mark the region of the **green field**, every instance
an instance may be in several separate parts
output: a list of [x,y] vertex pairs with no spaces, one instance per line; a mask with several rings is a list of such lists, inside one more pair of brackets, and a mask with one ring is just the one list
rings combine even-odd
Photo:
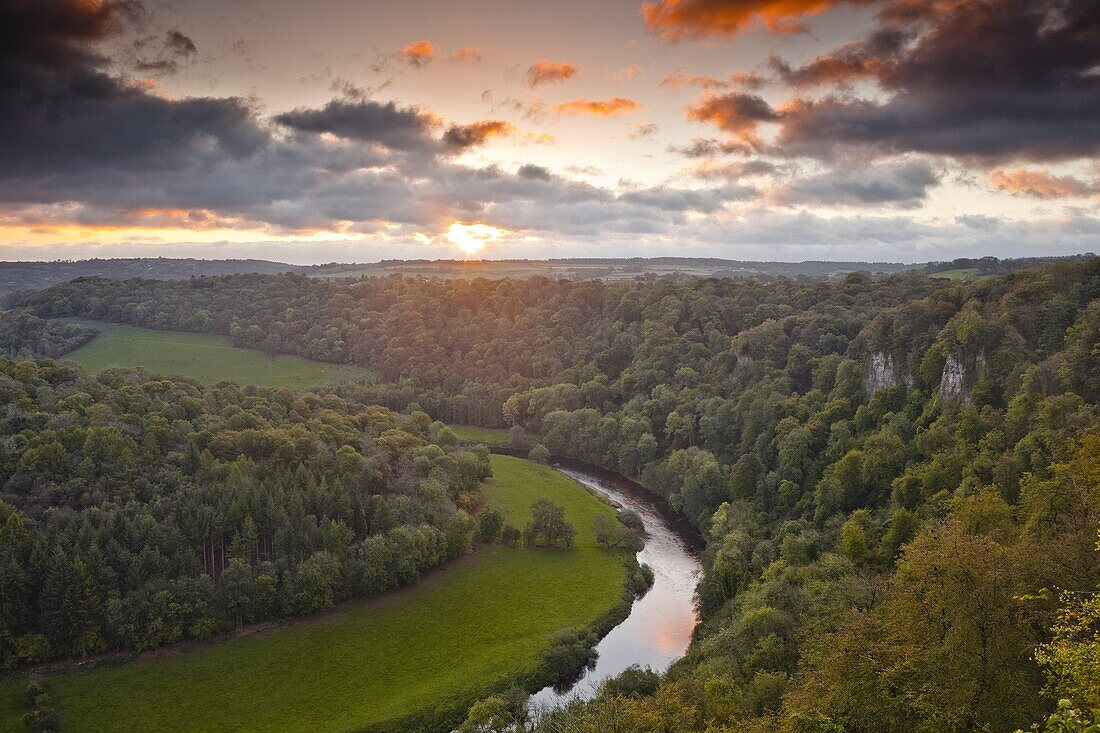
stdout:
[[353,366],[324,363],[289,355],[270,356],[260,351],[235,347],[229,337],[183,332],[150,330],[128,326],[69,319],[78,325],[93,326],[107,326],[88,344],[67,354],[64,358],[79,364],[92,374],[111,367],[140,367],[167,376],[186,376],[207,384],[228,381],[265,386],[303,389],[328,383],[372,379],[374,375],[368,370]]
[[978,268],[956,268],[933,273],[929,277],[936,278],[942,278],[957,281],[963,281],[975,278],[979,272]]
[[[561,504],[579,532],[575,551],[515,550],[496,546],[479,549],[473,562],[449,566],[428,582],[372,601],[348,604],[323,618],[189,651],[49,677],[65,731],[345,731],[389,720],[479,692],[497,681],[536,666],[552,632],[565,627],[587,625],[609,611],[622,598],[625,554],[605,551],[597,547],[591,528],[595,515],[614,512],[573,480],[549,468],[515,458],[491,456],[495,479],[486,487],[487,499],[515,525],[525,524],[530,503],[543,496]],[[0,686],[0,730],[18,730],[18,680]]]
[[461,425],[451,425],[452,430],[455,432],[459,439],[465,442],[476,443],[483,443],[487,445],[507,445],[510,441],[510,436],[508,431],[504,429],[483,428],[481,427]]

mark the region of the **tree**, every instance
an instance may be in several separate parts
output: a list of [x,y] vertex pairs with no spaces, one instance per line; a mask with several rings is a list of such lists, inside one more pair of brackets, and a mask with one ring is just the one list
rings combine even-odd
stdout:
[[85,636],[88,620],[84,589],[72,563],[59,547],[54,551],[43,586],[41,603],[43,620],[42,626],[53,650],[62,655],[83,653],[85,649]]
[[628,527],[602,513],[595,518],[593,528],[597,542],[606,549],[619,548],[626,548],[635,552],[641,549],[642,541],[638,535]]
[[572,525],[566,521],[564,511],[562,507],[545,499],[540,499],[532,504],[531,510],[532,518],[524,530],[524,541],[527,546],[547,546],[571,549],[577,532]]

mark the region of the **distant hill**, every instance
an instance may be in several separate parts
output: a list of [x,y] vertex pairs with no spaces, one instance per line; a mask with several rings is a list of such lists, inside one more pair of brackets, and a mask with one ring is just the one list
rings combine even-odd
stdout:
[[1084,260],[1094,255],[1079,255],[1066,258],[1044,257],[1013,259],[986,258],[924,263],[806,261],[797,263],[750,261],[690,257],[475,260],[385,260],[375,263],[332,263],[306,266],[254,259],[136,258],[38,262],[0,262],[0,297],[17,292],[38,290],[80,277],[94,276],[120,280],[138,278],[163,280],[250,273],[269,274],[293,272],[319,278],[338,279],[396,275],[441,279],[508,278],[523,279],[536,276],[574,280],[631,280],[659,278],[751,278],[756,279],[836,277],[856,271],[882,276],[909,270],[922,272],[931,276],[962,280],[1038,266],[1057,259]]
[[254,273],[272,274],[296,271],[301,268],[288,264],[261,260],[239,259],[211,260],[188,258],[125,258],[38,262],[0,262],[0,296],[21,291],[37,290],[80,277],[95,276],[113,279],[127,279],[140,277],[154,279],[184,279],[189,277]]
[[377,263],[353,265],[337,263],[305,267],[300,271],[311,276],[331,279],[385,276],[395,274],[417,277],[446,279],[499,278],[524,278],[538,276],[575,280],[628,280],[661,277],[719,277],[769,279],[781,277],[832,277],[855,271],[863,271],[878,275],[887,275],[922,266],[899,263],[841,262],[809,261],[798,263],[742,261],[714,258],[659,257],[655,258],[580,258],[539,260],[523,259],[501,260],[384,260]]

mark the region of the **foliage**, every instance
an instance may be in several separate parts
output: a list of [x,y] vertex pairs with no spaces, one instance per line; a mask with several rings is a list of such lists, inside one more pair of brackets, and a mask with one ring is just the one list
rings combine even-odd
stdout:
[[525,545],[529,547],[547,546],[568,549],[572,549],[577,532],[571,524],[565,520],[565,514],[562,507],[546,499],[538,499],[531,507],[531,519],[524,530],[523,535]]
[[142,650],[186,639],[202,639],[245,623],[324,610],[344,598],[369,596],[416,580],[423,571],[467,551],[474,526],[465,511],[490,469],[487,457],[430,444],[417,416],[399,416],[382,408],[352,408],[339,398],[224,385],[204,389],[188,382],[148,379],[140,373],[114,372],[92,380],[64,363],[0,361],[0,398],[6,406],[0,425],[6,440],[0,459],[4,502],[0,502],[0,639],[0,664],[7,666],[116,649]]
[[71,324],[42,319],[26,312],[0,311],[0,346],[7,357],[15,359],[22,358],[39,358],[43,357],[56,358],[85,344],[94,338],[96,334],[95,330]]

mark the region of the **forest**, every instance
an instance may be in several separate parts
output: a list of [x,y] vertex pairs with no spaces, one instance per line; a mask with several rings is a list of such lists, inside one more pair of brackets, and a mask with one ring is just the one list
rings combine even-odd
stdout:
[[490,473],[487,452],[459,450],[453,434],[420,412],[401,416],[384,409],[351,406],[336,396],[230,385],[204,388],[192,383],[117,370],[93,380],[71,364],[0,360],[4,444],[0,456],[5,498],[0,504],[0,665],[7,667],[119,649],[141,651],[187,639],[205,639],[251,622],[324,610],[342,599],[373,595],[416,580],[422,572],[469,550],[475,528],[470,512],[479,502],[480,484]]
[[[189,501],[239,540],[211,552],[251,567],[247,548],[265,548],[252,580],[267,575],[278,603],[297,603],[301,574],[324,576],[316,553],[340,557],[331,535],[343,535],[349,564],[372,531],[439,533],[435,562],[469,539],[468,501],[485,466],[477,453],[462,453],[433,421],[516,428],[516,437],[532,435],[552,454],[573,456],[625,474],[664,496],[706,536],[705,575],[696,592],[701,620],[688,655],[659,680],[636,669],[610,684],[595,698],[533,720],[511,699],[489,697],[470,711],[469,731],[789,731],[793,733],[1016,730],[1051,718],[1051,730],[1083,730],[1100,708],[1100,613],[1095,596],[1100,587],[1100,260],[1091,258],[958,283],[913,273],[765,283],[724,279],[608,283],[532,280],[427,281],[396,276],[334,283],[295,275],[247,275],[174,281],[82,279],[21,297],[14,305],[37,319],[77,316],[147,327],[229,335],[240,346],[374,368],[383,380],[300,393],[213,388],[207,393],[158,401],[158,390],[196,390],[167,381],[133,386],[123,374],[93,383],[57,363],[7,363],[6,428],[4,494],[9,513],[52,528],[35,544],[9,528],[4,540],[45,572],[95,576],[76,546],[126,551],[125,532],[165,531],[164,547],[195,529],[157,518],[164,501]],[[303,507],[274,537],[257,487],[275,484]],[[248,498],[223,506],[203,503],[202,476],[213,476]],[[319,499],[354,481],[372,498],[338,510]],[[164,557],[175,574],[204,584],[204,557]],[[437,475],[438,492],[410,495],[408,477],[421,470]],[[145,422],[145,430],[99,434],[114,414]],[[100,640],[79,625],[65,653]],[[367,593],[378,587],[333,583],[333,594]],[[60,468],[58,456],[75,449],[89,455]],[[141,587],[113,577],[121,600]],[[333,576],[364,578],[336,562]],[[133,457],[102,464],[102,450]],[[375,498],[380,511],[393,525],[375,524]],[[158,469],[124,473],[143,460]],[[355,466],[342,474],[341,450]],[[33,631],[24,621],[12,643]],[[98,495],[124,484],[124,496]]]

